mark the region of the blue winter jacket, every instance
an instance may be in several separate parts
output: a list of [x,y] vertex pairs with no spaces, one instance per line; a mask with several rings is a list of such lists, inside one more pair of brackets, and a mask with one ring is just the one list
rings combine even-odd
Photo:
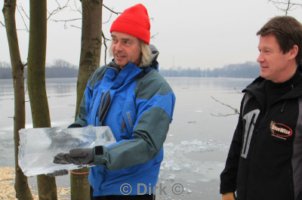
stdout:
[[161,163],[163,159],[163,146],[172,118],[175,101],[175,96],[170,86],[161,75],[157,71],[158,64],[155,59],[151,66],[143,67],[139,67],[132,63],[128,63],[123,69],[119,69],[113,62],[106,66],[97,69],[90,79],[86,87],[79,114],[74,124],[82,126],[92,125],[96,126],[105,125],[111,128],[117,142],[114,144],[104,148],[103,154],[95,157],[95,162],[101,164],[90,168],[89,181],[93,189],[93,196],[120,195],[138,195],[155,193],[155,189],[158,178]]

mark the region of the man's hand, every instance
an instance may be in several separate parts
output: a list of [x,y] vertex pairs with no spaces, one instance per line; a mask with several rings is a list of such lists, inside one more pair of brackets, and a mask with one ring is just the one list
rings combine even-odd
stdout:
[[222,194],[222,200],[235,200],[235,196],[233,192],[228,193]]
[[80,148],[76,149],[72,149],[69,153],[60,153],[55,156],[53,162],[57,164],[71,164],[80,165],[93,164],[94,158],[94,148]]

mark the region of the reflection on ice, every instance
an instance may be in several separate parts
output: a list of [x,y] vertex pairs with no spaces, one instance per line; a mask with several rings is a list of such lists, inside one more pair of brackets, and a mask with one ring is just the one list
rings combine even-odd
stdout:
[[53,164],[53,157],[59,153],[68,153],[70,149],[79,148],[91,148],[98,145],[106,145],[114,142],[115,140],[109,127],[104,126],[102,127],[97,127],[89,126],[82,128],[61,128],[57,127],[53,128],[39,128],[23,129],[19,130],[20,136],[19,155],[18,160],[20,166],[23,172],[26,176],[32,176],[36,175],[43,174],[53,173],[54,171],[66,169],[68,170],[80,168],[81,166],[71,164],[67,165]]

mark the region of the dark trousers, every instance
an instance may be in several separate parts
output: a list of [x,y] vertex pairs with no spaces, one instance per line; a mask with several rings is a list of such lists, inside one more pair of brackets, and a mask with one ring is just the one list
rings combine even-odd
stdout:
[[155,200],[155,195],[130,195],[132,196],[128,195],[115,195],[105,196],[93,197],[93,190],[94,189],[90,188],[90,194],[91,200]]
[[91,195],[91,200],[155,200],[155,195],[137,195],[133,196],[125,195],[113,195],[111,196],[92,197]]

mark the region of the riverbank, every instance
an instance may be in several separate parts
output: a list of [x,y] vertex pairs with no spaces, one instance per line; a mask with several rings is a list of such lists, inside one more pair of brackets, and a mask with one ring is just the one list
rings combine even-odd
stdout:
[[[15,195],[16,195],[14,187],[14,183],[15,173],[14,168],[10,167],[0,167],[0,200],[14,200],[16,199]],[[58,200],[66,200],[70,199],[70,189],[66,187],[58,187],[57,190],[58,196]],[[33,197],[34,200],[38,200],[38,192],[36,186],[29,181],[29,183]]]

